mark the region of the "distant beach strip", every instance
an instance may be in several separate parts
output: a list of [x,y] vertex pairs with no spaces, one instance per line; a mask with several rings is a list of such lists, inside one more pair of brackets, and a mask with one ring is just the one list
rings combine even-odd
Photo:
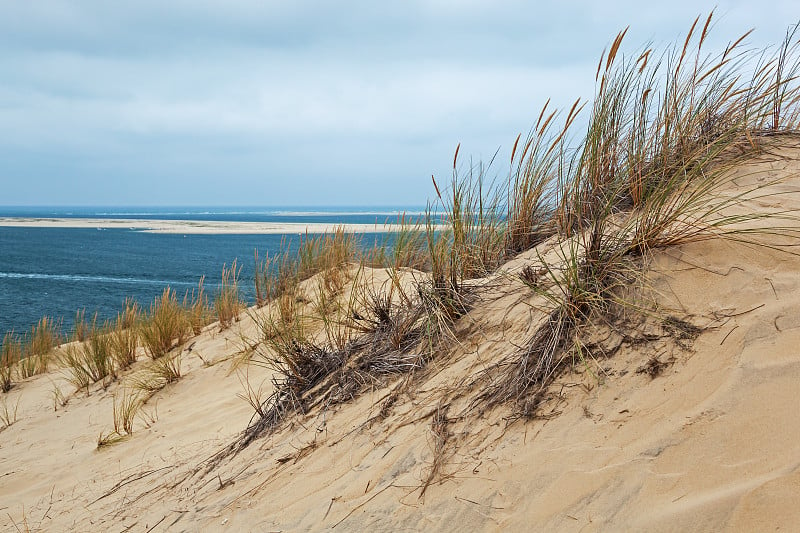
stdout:
[[399,224],[312,223],[216,221],[182,220],[124,219],[90,218],[44,218],[0,217],[0,227],[22,227],[104,229],[124,229],[154,233],[193,234],[301,234],[305,233],[316,234],[332,231],[338,227],[349,233],[383,233],[397,231],[404,227]]

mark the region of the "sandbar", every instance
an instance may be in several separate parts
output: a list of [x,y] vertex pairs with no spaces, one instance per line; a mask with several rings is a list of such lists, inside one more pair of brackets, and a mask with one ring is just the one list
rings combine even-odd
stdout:
[[403,226],[396,224],[352,224],[320,223],[248,222],[185,220],[127,219],[69,218],[44,218],[0,217],[0,227],[80,228],[113,229],[126,229],[154,233],[193,234],[293,234],[330,232],[339,227],[350,233],[381,233],[397,231]]

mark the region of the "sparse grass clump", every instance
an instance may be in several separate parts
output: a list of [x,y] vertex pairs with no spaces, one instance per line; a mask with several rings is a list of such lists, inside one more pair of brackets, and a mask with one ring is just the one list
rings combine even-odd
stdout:
[[135,301],[128,299],[125,302],[123,311],[118,314],[114,324],[108,324],[105,328],[108,332],[111,354],[117,370],[124,370],[128,368],[136,362],[137,350],[139,341],[137,328],[141,312],[139,306]]
[[111,337],[103,328],[96,325],[96,317],[89,328],[86,341],[69,345],[66,349],[61,361],[68,374],[68,379],[78,390],[85,389],[89,393],[89,386],[102,380],[105,387],[107,378],[113,379],[115,375],[115,366],[112,351]]
[[12,331],[4,335],[2,343],[2,351],[0,351],[0,390],[4,393],[9,391],[13,385],[13,373],[22,356],[22,343],[18,337]]
[[243,306],[239,293],[238,282],[238,277],[242,267],[237,267],[237,262],[235,259],[230,267],[223,266],[222,271],[221,285],[216,295],[214,303],[214,307],[222,329],[230,327],[238,318]]
[[142,401],[146,401],[154,393],[162,389],[167,385],[178,381],[181,377],[181,352],[171,354],[167,354],[148,363],[142,370],[131,376],[131,384],[133,388],[146,394],[148,396]]
[[284,295],[294,292],[298,284],[321,272],[341,270],[347,263],[359,261],[361,241],[358,236],[346,232],[341,228],[337,228],[332,232],[319,235],[304,235],[295,248],[290,241],[283,241],[278,252],[260,262],[256,251],[255,283],[256,301],[259,307]]
[[25,379],[29,377],[47,372],[50,360],[50,352],[58,345],[59,339],[59,332],[60,326],[50,318],[45,316],[32,328],[30,334],[26,336],[23,346],[23,355],[18,365],[18,371],[21,379]]
[[185,342],[191,330],[190,321],[185,310],[177,300],[174,291],[167,287],[160,297],[155,299],[148,312],[142,317],[139,328],[141,342],[151,359],[157,359],[165,355],[171,350]]
[[362,264],[373,268],[388,267],[396,269],[409,268],[421,271],[430,271],[430,264],[427,249],[425,226],[425,217],[418,216],[414,217],[401,213],[393,224],[394,226],[392,233],[386,235],[382,241],[376,241],[372,247],[364,250]]
[[73,333],[72,338],[74,341],[81,342],[85,341],[88,337],[90,329],[90,324],[87,322],[85,314],[85,309],[81,309],[76,312],[73,327]]
[[0,398],[0,425],[0,430],[6,429],[12,425],[17,421],[17,416],[19,404],[21,397],[17,396],[17,400],[14,404],[13,407],[8,404],[8,397],[5,395]]
[[113,404],[113,418],[114,430],[106,434],[101,432],[98,438],[97,449],[119,442],[127,436],[132,434],[134,429],[133,425],[136,417],[144,403],[138,392],[128,390],[123,388],[118,393],[114,395]]
[[85,389],[88,394],[91,384],[102,382],[104,388],[117,377],[119,371],[127,369],[135,362],[138,343],[137,323],[139,314],[138,304],[131,300],[126,300],[124,308],[113,322],[107,321],[102,325],[98,324],[97,313],[93,316],[92,321],[81,326],[82,335],[85,340],[68,345],[61,357],[61,365],[66,369],[69,382],[75,386],[77,390]]
[[192,290],[191,294],[187,292],[184,297],[183,306],[187,311],[193,335],[198,335],[202,332],[203,328],[211,322],[212,318],[212,314],[208,304],[208,299],[205,293],[204,286],[204,277],[201,277],[196,290]]

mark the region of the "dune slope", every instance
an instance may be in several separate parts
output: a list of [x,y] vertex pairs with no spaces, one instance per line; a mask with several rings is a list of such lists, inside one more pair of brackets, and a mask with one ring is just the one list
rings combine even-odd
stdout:
[[[524,342],[540,315],[515,273],[535,260],[536,250],[523,253],[482,285],[476,305],[458,324],[459,343],[406,387],[397,379],[337,407],[313,409],[211,468],[206,461],[247,427],[253,409],[241,399],[244,368],[252,385],[268,387],[269,370],[253,364],[230,370],[244,338],[255,334],[249,318],[223,332],[210,325],[183,354],[183,378],[158,392],[144,409],[151,418],[138,421],[134,433],[123,441],[97,450],[97,434],[110,428],[116,384],[71,396],[67,405],[53,408],[52,389],[72,390],[56,372],[29,379],[4,396],[7,406],[19,405],[15,423],[0,432],[0,524],[3,530],[158,531],[441,530],[445,531],[790,530],[800,521],[800,418],[800,301],[800,258],[791,250],[719,238],[655,251],[647,266],[645,287],[664,312],[698,328],[682,337],[616,344],[613,356],[579,363],[556,380],[551,395],[533,420],[514,419],[503,407],[469,418],[452,393],[471,385],[482,370]],[[780,178],[770,191],[786,193],[749,203],[751,210],[800,209],[800,151],[793,140],[737,169],[736,185]],[[783,244],[781,230],[761,238],[763,243]],[[539,246],[545,257],[552,241]]]

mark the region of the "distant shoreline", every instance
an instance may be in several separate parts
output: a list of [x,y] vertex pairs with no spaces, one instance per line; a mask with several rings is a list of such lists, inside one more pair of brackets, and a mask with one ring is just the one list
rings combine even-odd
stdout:
[[126,229],[154,233],[187,234],[292,234],[332,232],[336,227],[352,233],[382,233],[398,231],[402,226],[395,224],[313,223],[207,221],[189,220],[127,219],[88,218],[64,218],[0,217],[0,227],[37,227],[41,228]]

